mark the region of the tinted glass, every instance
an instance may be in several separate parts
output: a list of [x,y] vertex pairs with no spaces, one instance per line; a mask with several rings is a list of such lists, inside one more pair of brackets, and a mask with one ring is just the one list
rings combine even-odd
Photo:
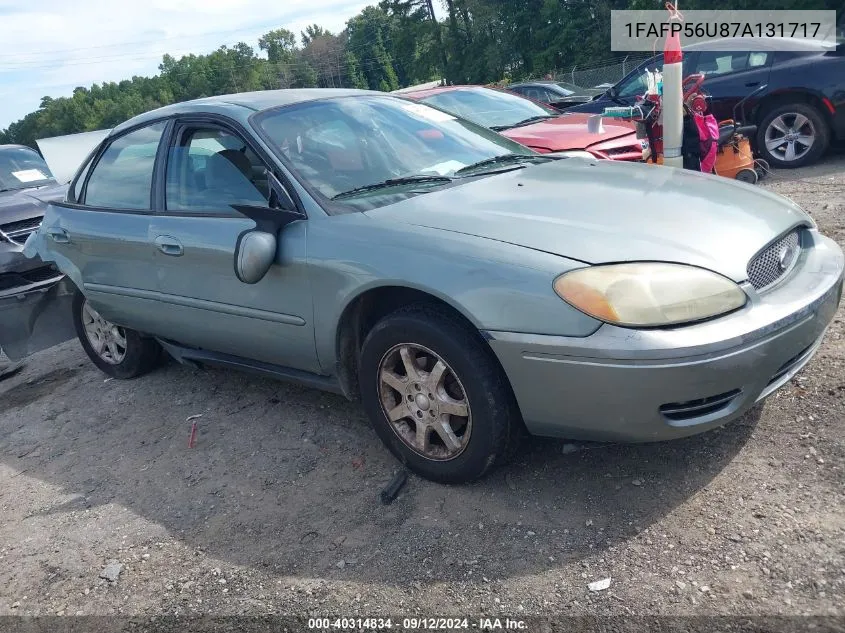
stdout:
[[[489,158],[511,154],[536,155],[533,151],[490,131],[423,104],[387,96],[367,96],[319,100],[267,111],[253,121],[298,176],[321,196],[328,199],[356,188],[406,176],[427,175],[449,176],[462,168]],[[377,202],[370,200],[368,204],[388,204],[384,196],[398,193],[378,192],[383,197]],[[415,195],[412,191],[400,195]]]
[[[454,114],[489,128],[505,128],[515,126],[527,119],[540,116],[557,114],[555,110],[540,105],[517,95],[484,88],[473,88],[445,91],[428,97],[422,100]],[[541,99],[539,91],[536,98],[529,88],[528,97]]]
[[191,212],[233,212],[232,205],[268,206],[268,196],[269,188],[264,166],[258,157],[239,137],[217,128],[190,128],[181,133],[176,146],[170,148],[167,166],[166,199],[167,209]]
[[120,137],[111,143],[94,166],[87,183],[84,204],[97,207],[121,209],[150,209],[151,187],[156,153],[166,122],[161,122],[134,131]]
[[767,65],[770,53],[764,51],[754,52],[703,51],[699,54],[695,72],[703,74],[708,77],[723,75],[752,68],[763,67]]
[[[658,70],[662,70],[663,62],[662,54],[649,60],[616,85],[618,91],[618,95],[622,97],[632,97],[644,95],[647,89],[647,83],[645,73],[646,69],[653,71]],[[684,77],[690,72],[689,55],[685,55],[682,64],[682,71]]]
[[0,148],[0,189],[5,190],[21,189],[48,184],[53,182],[52,174],[44,161],[38,153],[28,148],[10,147],[12,148]]

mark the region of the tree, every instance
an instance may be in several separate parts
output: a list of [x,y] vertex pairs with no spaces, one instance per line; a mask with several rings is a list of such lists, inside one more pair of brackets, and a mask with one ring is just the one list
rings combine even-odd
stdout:
[[275,63],[288,63],[292,61],[296,51],[296,39],[294,34],[290,31],[284,28],[280,28],[271,31],[259,38],[259,48],[267,53],[268,60]]
[[316,24],[313,24],[306,27],[305,31],[301,32],[302,47],[307,47],[314,39],[322,37],[331,37],[332,35],[329,31]]

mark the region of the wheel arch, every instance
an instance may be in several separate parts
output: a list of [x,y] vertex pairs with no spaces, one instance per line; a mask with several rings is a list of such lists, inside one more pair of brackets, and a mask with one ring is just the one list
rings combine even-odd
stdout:
[[833,133],[833,118],[829,110],[825,105],[822,96],[812,91],[804,89],[789,89],[771,93],[761,98],[754,109],[753,118],[757,125],[761,125],[766,115],[774,109],[784,105],[795,103],[800,103],[812,106],[820,112],[830,132]]
[[358,359],[362,344],[368,333],[380,319],[401,307],[413,304],[425,304],[435,306],[453,315],[470,329],[478,334],[480,339],[484,339],[478,324],[470,314],[450,297],[445,297],[426,288],[421,288],[395,283],[386,283],[362,289],[348,300],[340,314],[335,331],[335,357],[337,377],[346,398],[354,400],[358,399]]

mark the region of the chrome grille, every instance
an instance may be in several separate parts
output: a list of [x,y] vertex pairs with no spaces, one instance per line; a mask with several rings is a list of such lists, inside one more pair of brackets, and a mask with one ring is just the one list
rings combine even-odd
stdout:
[[764,289],[779,280],[783,275],[789,271],[797,260],[800,253],[800,239],[799,230],[796,229],[777,240],[755,256],[748,265],[747,272],[750,283],[758,290]]
[[29,235],[38,229],[43,219],[41,216],[0,225],[0,234],[10,241],[22,246]]

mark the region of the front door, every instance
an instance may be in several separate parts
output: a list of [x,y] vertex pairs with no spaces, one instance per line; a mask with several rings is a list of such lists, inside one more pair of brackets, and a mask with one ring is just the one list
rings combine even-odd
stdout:
[[[704,92],[709,95],[709,110],[718,121],[737,118],[741,120],[744,114],[738,109],[734,112],[735,108],[740,101],[768,83],[768,79],[774,54],[770,51],[735,52],[723,51],[700,51],[696,60],[695,67],[691,72],[703,74],[705,78],[703,85]],[[746,117],[751,115],[753,103],[749,98],[745,108]]]
[[262,159],[239,134],[222,125],[182,120],[172,134],[165,168],[164,191],[160,193],[160,210],[152,217],[151,234],[159,283],[159,296],[167,337],[183,345],[318,373],[312,317],[312,303],[306,258],[307,221],[301,220],[284,226],[279,235],[277,261],[262,280],[254,284],[243,283],[235,274],[235,251],[239,236],[256,224],[234,210],[232,204],[269,207],[270,189]]

